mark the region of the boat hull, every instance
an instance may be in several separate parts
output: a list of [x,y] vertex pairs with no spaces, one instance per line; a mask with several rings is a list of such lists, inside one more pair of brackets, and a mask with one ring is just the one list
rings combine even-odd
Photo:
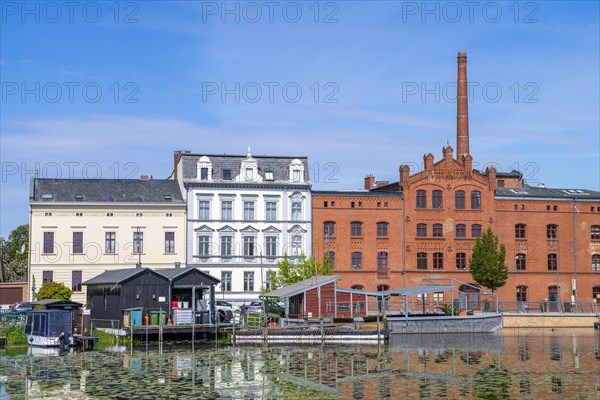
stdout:
[[27,341],[30,346],[41,347],[60,347],[61,345],[65,346],[69,346],[73,345],[71,336],[64,341],[62,343],[59,337],[46,337],[38,335],[27,335]]

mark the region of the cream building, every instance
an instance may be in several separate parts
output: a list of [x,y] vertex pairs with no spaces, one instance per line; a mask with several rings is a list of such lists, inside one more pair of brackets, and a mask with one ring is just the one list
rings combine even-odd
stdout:
[[30,196],[30,249],[29,283],[31,292],[37,292],[44,282],[51,281],[61,282],[74,291],[72,300],[85,303],[86,297],[84,282],[107,270],[135,267],[139,263],[145,267],[158,268],[176,267],[176,263],[184,264],[186,248],[186,206],[177,182],[172,180],[155,180],[144,177],[139,180],[73,179],[34,179]]

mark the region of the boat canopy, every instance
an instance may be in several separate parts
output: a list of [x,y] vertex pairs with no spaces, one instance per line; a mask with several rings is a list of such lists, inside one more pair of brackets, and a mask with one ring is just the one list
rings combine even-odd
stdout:
[[32,311],[28,313],[25,328],[25,334],[45,337],[50,338],[60,337],[63,334],[72,334],[72,315],[71,311],[55,310],[43,310],[41,311]]

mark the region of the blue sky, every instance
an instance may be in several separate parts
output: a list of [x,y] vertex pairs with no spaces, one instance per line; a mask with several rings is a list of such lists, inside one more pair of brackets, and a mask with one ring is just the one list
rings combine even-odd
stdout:
[[472,85],[469,105],[471,154],[478,169],[493,164],[501,171],[520,169],[531,184],[543,182],[549,187],[600,189],[599,57],[600,49],[599,7],[596,1],[474,2],[352,1],[267,2],[133,1],[118,2],[20,2],[1,1],[0,24],[0,117],[2,178],[0,200],[0,235],[28,221],[29,179],[37,169],[41,177],[139,177],[142,173],[165,179],[172,171],[172,151],[180,149],[194,152],[244,154],[250,145],[254,155],[308,155],[315,189],[345,189],[361,187],[364,176],[373,173],[378,180],[397,180],[399,164],[406,163],[420,169],[423,154],[431,152],[438,160],[446,140],[455,148],[456,116],[455,91],[457,51],[468,52],[468,78]]

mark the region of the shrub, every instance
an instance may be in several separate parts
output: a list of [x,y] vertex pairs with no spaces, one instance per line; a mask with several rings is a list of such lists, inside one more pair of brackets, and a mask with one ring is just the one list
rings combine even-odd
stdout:
[[73,292],[62,283],[56,282],[45,282],[42,286],[36,296],[36,300],[51,299],[69,300]]

